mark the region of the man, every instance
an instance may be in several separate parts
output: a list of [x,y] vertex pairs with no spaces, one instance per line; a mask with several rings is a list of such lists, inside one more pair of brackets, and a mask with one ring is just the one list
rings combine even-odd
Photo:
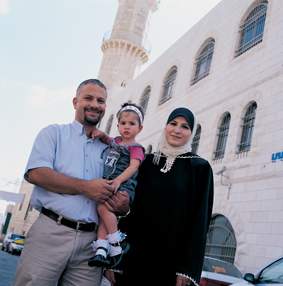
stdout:
[[88,260],[94,254],[90,243],[96,239],[96,229],[98,221],[96,209],[96,203],[106,202],[117,211],[126,211],[129,200],[127,193],[112,195],[114,191],[110,181],[101,179],[103,171],[103,160],[101,155],[106,146],[101,141],[88,138],[91,132],[101,120],[105,112],[107,93],[105,86],[99,80],[90,79],[81,83],[77,89],[76,95],[73,99],[73,104],[75,111],[75,121],[69,124],[61,125],[51,125],[41,130],[36,139],[26,168],[25,179],[35,185],[31,201],[32,206],[39,210],[41,214],[28,233],[24,249],[21,256],[16,274],[15,286],[33,285],[40,286],[72,285],[95,286],[100,285],[102,272],[102,268],[92,268],[88,266]]

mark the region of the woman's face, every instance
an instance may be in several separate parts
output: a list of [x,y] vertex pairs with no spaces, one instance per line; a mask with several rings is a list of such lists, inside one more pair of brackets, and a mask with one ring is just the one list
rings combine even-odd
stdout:
[[188,124],[185,118],[180,116],[175,118],[166,125],[165,130],[165,136],[168,143],[170,145],[173,147],[179,147],[184,145],[188,142],[190,138],[192,133]]

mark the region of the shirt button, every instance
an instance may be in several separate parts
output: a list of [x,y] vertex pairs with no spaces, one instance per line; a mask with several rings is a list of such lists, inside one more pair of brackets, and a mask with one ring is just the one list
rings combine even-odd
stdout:
[[86,172],[88,172],[88,169],[86,169]]

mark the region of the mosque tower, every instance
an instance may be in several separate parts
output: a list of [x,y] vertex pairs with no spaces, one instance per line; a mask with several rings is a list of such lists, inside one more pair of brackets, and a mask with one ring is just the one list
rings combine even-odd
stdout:
[[156,10],[159,1],[155,0],[119,0],[119,5],[118,10],[112,29],[110,37],[104,37],[102,45],[103,57],[98,77],[106,85],[109,90],[114,88],[126,86],[128,81],[134,78],[140,66],[148,60],[149,53],[145,46],[146,31],[150,14]]

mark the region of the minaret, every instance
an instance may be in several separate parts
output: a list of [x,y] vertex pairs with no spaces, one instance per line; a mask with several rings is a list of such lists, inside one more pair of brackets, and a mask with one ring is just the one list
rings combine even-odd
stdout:
[[144,41],[149,17],[151,13],[157,9],[158,0],[119,0],[119,5],[118,9],[110,37],[104,37],[102,45],[103,57],[98,78],[102,80],[106,85],[108,89],[125,86],[129,80],[133,79],[137,70],[143,63],[147,62],[149,54],[144,45]]

